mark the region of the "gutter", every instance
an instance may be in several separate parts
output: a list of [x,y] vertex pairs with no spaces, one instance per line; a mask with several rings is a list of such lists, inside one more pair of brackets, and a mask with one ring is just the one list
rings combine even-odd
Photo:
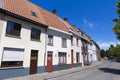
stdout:
[[47,27],[45,30],[46,35],[45,33],[45,47],[44,60],[44,64],[45,70],[44,70],[46,73],[46,63],[47,57],[46,59],[47,51]]
[[50,26],[49,25],[48,29],[54,30],[65,34],[72,35],[71,33],[67,32],[64,31],[56,28],[54,28]]
[[[48,25],[46,25],[36,21],[30,19],[19,15],[8,11],[1,8],[1,5],[0,8],[0,12],[5,14],[19,19],[25,21],[29,22],[42,27],[44,28],[48,28]],[[0,1],[1,1],[2,0],[0,0]],[[1,4],[1,3],[0,2],[0,4]]]

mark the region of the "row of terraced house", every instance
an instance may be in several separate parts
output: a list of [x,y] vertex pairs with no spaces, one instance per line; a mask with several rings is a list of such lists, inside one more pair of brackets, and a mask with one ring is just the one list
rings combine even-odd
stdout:
[[71,68],[77,67],[81,67],[87,65],[94,64],[95,62],[100,61],[100,56],[99,47],[96,43],[96,42],[80,29],[79,29],[74,26],[69,24],[67,20],[67,18],[62,19],[56,15],[57,11],[53,10],[52,12],[48,12],[48,11],[34,4],[27,0],[0,0],[0,79],[12,77],[22,76],[31,74],[47,72],[51,72],[53,71]]

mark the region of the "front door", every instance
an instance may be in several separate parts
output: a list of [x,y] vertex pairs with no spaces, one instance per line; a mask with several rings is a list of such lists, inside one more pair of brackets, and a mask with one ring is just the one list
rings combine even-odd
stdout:
[[71,64],[73,68],[74,66],[74,57],[73,50],[71,50]]
[[38,51],[36,50],[31,50],[31,54],[30,67],[30,74],[34,74],[37,73],[37,63],[38,55]]
[[48,52],[47,57],[47,66],[46,71],[48,72],[52,72],[52,52]]

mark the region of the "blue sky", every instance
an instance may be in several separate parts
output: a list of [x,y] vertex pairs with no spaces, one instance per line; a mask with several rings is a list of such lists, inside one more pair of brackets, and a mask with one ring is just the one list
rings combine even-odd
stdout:
[[114,23],[112,20],[117,17],[116,8],[115,3],[116,5],[116,0],[29,0],[32,2],[36,4],[49,11],[52,11],[53,9],[57,9],[57,15],[61,17],[62,18],[67,17],[70,24],[76,25],[76,27],[80,28],[85,32],[97,42],[101,48],[106,49],[108,48],[110,44],[114,44],[113,45],[120,42],[116,39],[115,35],[112,30],[112,25],[113,27]]

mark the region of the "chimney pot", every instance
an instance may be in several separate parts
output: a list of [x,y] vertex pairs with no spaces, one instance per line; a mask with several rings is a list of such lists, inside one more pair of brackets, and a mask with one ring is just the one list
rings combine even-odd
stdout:
[[57,14],[57,10],[55,8],[52,12],[52,13]]
[[68,21],[68,18],[64,18],[64,21]]

